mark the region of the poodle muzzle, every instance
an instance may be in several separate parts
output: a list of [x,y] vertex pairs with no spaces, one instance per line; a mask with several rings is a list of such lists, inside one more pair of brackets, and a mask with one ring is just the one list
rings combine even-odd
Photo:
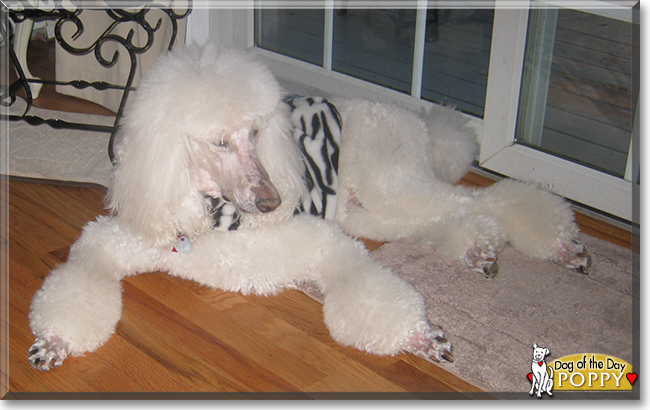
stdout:
[[233,205],[242,212],[249,213],[267,213],[276,209],[281,203],[281,199],[267,172],[260,162],[255,151],[254,145],[248,138],[242,138],[245,132],[239,131],[231,134],[226,142],[222,141],[218,143],[201,141],[189,136],[186,140],[186,149],[188,154],[190,177],[195,188],[209,196],[216,198],[222,198]]

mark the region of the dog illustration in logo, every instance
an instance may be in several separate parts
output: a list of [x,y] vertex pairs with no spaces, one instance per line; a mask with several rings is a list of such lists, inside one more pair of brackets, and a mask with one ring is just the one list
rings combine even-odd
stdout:
[[533,384],[529,393],[530,395],[534,394],[535,387],[537,387],[537,397],[541,397],[541,393],[545,392],[550,396],[552,396],[551,391],[553,387],[553,369],[549,366],[550,374],[547,370],[547,366],[544,360],[546,356],[550,354],[549,349],[536,346],[538,345],[533,343],[533,358],[531,367],[532,369],[532,374],[528,376]]

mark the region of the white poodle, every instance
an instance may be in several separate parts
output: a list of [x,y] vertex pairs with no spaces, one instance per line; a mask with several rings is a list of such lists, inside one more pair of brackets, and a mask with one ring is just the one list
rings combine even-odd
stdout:
[[349,236],[386,241],[415,236],[466,262],[470,268],[490,277],[497,273],[497,254],[508,242],[527,255],[548,259],[586,272],[591,259],[576,240],[578,231],[567,202],[532,185],[507,180],[486,189],[477,190],[453,185],[467,170],[476,150],[476,137],[458,113],[448,108],[434,108],[425,119],[392,105],[371,102],[285,97],[270,71],[247,53],[210,47],[188,48],[161,57],[142,81],[125,114],[116,151],[117,160],[108,199],[113,215],[89,223],[71,249],[68,261],[54,270],[34,297],[29,318],[36,341],[28,353],[31,364],[42,371],[59,366],[67,356],[93,351],[110,339],[121,316],[121,278],[157,270],[223,290],[270,295],[312,279],[324,292],[324,319],[334,340],[375,354],[391,355],[406,351],[434,361],[453,360],[452,346],[440,329],[427,323],[424,298],[410,285],[371,259],[364,246]]

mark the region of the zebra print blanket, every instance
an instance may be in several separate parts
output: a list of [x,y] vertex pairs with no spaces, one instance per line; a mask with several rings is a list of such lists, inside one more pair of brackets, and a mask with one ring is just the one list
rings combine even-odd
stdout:
[[[335,106],[325,99],[320,97],[301,97],[292,95],[285,97],[284,102],[288,104],[291,109],[291,116],[290,120],[293,127],[293,137],[301,150],[306,171],[304,178],[309,191],[295,210],[295,214],[308,213],[327,219],[334,219],[336,208],[338,176],[338,164],[341,133],[341,120],[340,115]],[[221,230],[235,230],[240,226],[241,214],[234,206],[220,198],[209,198],[211,203],[211,212],[214,222],[214,229]]]

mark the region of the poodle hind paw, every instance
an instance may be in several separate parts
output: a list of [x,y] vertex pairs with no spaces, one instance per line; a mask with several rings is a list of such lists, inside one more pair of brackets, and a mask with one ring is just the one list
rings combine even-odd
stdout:
[[465,255],[465,262],[472,270],[479,273],[487,278],[493,278],[499,273],[499,265],[496,252],[488,249],[486,249],[478,244],[476,244],[470,248]]
[[453,347],[451,343],[445,336],[441,328],[433,328],[428,325],[418,326],[417,330],[409,337],[405,351],[429,361],[440,362],[445,361],[450,362],[454,362]]
[[69,352],[69,345],[57,338],[38,337],[29,350],[29,355],[28,359],[33,368],[44,371],[61,366],[63,362],[68,356]]
[[587,249],[576,240],[572,240],[560,239],[556,248],[555,254],[553,261],[567,268],[575,270],[580,273],[587,275],[592,263],[592,259]]

